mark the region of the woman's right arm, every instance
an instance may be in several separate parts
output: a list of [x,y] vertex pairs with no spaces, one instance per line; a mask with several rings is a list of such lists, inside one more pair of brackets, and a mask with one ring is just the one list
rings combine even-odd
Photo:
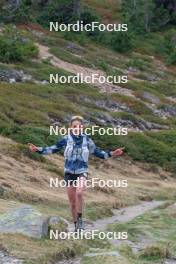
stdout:
[[29,148],[29,149],[31,152],[35,152],[45,155],[56,153],[61,150],[65,145],[66,147],[67,141],[66,143],[66,139],[65,137],[60,140],[54,145],[47,147],[38,147],[30,143],[28,144]]

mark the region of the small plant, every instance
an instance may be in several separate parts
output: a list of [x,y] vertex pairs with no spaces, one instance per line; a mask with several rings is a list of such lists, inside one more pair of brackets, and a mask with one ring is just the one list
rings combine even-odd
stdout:
[[127,32],[115,32],[117,33],[113,33],[111,39],[111,47],[116,51],[121,52],[123,52],[121,53],[130,51],[133,47],[132,40],[132,36],[129,32],[125,33]]
[[155,245],[151,245],[153,246],[149,246],[144,249],[140,255],[140,257],[145,258],[150,260],[151,259],[155,259],[170,258],[171,256],[171,254],[169,249],[170,248],[161,246]]
[[162,42],[160,43],[159,44],[157,48],[157,53],[164,55],[167,65],[176,64],[176,49],[175,51],[176,43],[176,31],[174,30],[170,30],[164,37]]
[[176,158],[173,157],[171,160],[170,165],[170,169],[172,173],[172,176],[175,177],[176,177]]
[[0,39],[0,61],[4,63],[8,63],[12,62],[23,61],[28,58],[35,57],[36,57],[38,53],[38,49],[31,40],[24,37],[19,32],[15,30],[10,27],[9,27],[4,30],[2,37]]

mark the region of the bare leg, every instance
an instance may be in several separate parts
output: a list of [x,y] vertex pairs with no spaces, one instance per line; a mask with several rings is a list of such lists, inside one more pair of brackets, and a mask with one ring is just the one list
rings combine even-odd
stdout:
[[83,195],[86,188],[85,187],[86,178],[84,177],[79,177],[78,180],[78,184],[76,188],[76,199],[77,213],[82,213],[83,209]]
[[71,210],[73,219],[74,222],[78,221],[77,220],[77,214],[76,199],[76,187],[70,186],[68,187],[67,188],[67,193],[69,200]]

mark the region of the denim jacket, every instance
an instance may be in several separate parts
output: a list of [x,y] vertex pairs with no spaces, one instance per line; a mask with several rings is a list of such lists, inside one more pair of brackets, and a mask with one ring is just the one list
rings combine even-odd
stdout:
[[43,154],[45,155],[59,152],[61,149],[65,149],[65,154],[64,152],[65,160],[65,165],[64,169],[65,173],[79,174],[82,173],[88,172],[88,162],[89,154],[93,154],[93,155],[102,159],[106,159],[110,157],[112,157],[111,156],[110,152],[106,152],[97,148],[95,144],[91,138],[84,134],[82,134],[78,136],[71,134],[65,136],[54,145],[49,147],[42,147],[38,148],[38,153]]

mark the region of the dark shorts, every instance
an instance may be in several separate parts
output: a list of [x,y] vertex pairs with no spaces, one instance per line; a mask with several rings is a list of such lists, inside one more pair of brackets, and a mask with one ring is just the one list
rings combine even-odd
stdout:
[[77,174],[67,173],[66,171],[64,178],[65,181],[67,186],[69,185],[73,185],[73,183],[77,183],[76,182],[79,177],[85,177],[87,180],[88,176],[88,173],[84,172],[86,173]]

